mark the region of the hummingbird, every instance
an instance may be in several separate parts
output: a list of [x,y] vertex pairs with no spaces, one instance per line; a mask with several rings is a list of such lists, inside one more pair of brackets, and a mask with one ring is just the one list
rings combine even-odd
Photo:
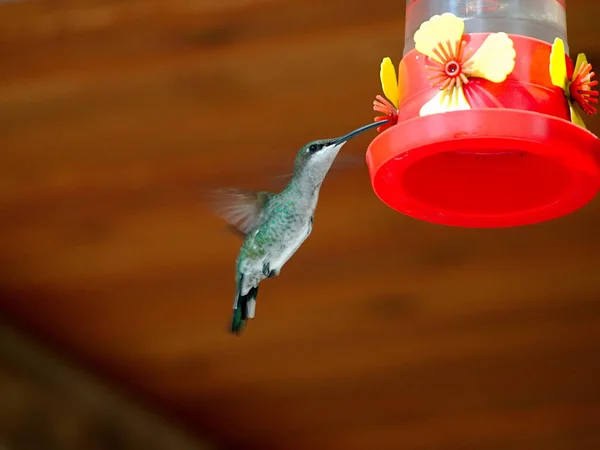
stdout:
[[231,333],[239,335],[245,327],[248,319],[254,318],[259,285],[262,281],[279,275],[282,268],[296,252],[312,232],[315,212],[321,186],[339,151],[350,139],[372,128],[381,126],[381,122],[376,122],[357,129],[339,138],[315,140],[304,145],[296,154],[292,178],[282,191],[277,193],[229,188],[217,191],[217,213],[244,239],[236,261],[236,290],[233,306],[233,314],[230,329]]

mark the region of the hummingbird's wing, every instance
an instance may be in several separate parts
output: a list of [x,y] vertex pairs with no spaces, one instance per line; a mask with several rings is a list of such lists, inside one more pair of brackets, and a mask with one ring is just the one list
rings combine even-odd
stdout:
[[264,216],[264,210],[267,203],[274,194],[269,192],[248,190],[232,188],[223,188],[212,191],[210,196],[212,201],[213,208],[218,215],[245,236],[251,230],[262,223]]

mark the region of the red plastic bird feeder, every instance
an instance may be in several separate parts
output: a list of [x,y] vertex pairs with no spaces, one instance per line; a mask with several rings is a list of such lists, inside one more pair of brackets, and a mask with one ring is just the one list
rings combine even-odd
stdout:
[[398,73],[389,58],[383,59],[380,75],[385,98],[378,95],[373,108],[384,115],[375,120],[390,119],[368,148],[367,161],[374,190],[381,200],[392,208],[414,218],[441,224],[466,227],[504,227],[538,223],[566,215],[586,205],[600,189],[600,140],[585,128],[581,113],[595,114],[598,101],[593,72],[584,55],[580,53],[574,63],[567,54],[565,0],[408,0],[406,11],[406,45]]

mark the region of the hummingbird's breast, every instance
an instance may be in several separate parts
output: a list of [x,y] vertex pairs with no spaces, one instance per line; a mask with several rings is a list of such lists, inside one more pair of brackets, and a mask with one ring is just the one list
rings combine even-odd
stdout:
[[304,204],[290,200],[273,206],[264,223],[248,235],[244,243],[238,259],[239,270],[249,272],[262,272],[263,264],[268,264],[271,270],[279,270],[294,254],[312,231],[312,215],[314,210]]
[[280,239],[276,240],[271,247],[268,256],[270,267],[275,270],[280,270],[296,252],[308,237],[312,230],[312,223],[309,218],[308,220],[303,220],[283,232]]

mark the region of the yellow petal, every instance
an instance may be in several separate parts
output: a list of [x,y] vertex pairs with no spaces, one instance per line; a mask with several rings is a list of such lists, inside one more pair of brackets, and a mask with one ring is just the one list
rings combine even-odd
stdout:
[[550,63],[549,67],[552,85],[562,88],[567,93],[567,85],[568,81],[567,76],[567,71],[565,57],[565,50],[563,41],[559,38],[555,38],[550,55]]
[[573,103],[569,102],[570,109],[571,121],[575,124],[580,126],[585,129],[587,129],[587,128],[581,116]]
[[398,81],[396,74],[395,68],[389,57],[383,58],[380,68],[380,77],[383,91],[388,100],[398,109],[399,96]]
[[496,83],[502,83],[506,78],[514,69],[516,52],[514,48],[512,39],[505,33],[501,32],[489,35],[471,59],[473,63],[471,67],[474,71],[472,76],[483,78]]
[[455,42],[461,40],[464,30],[464,20],[450,13],[445,13],[441,15],[435,15],[421,25],[414,35],[415,49],[419,52],[433,59],[439,61],[433,50],[440,43],[445,43],[449,40],[453,46]]
[[582,66],[589,64],[586,57],[584,53],[579,53],[581,54],[578,54],[573,74],[573,78],[578,74]]
[[445,95],[446,91],[440,91],[420,109],[420,116],[424,116],[452,111],[465,110],[469,110],[471,108],[464,94],[463,87],[459,88],[454,88],[451,95]]

